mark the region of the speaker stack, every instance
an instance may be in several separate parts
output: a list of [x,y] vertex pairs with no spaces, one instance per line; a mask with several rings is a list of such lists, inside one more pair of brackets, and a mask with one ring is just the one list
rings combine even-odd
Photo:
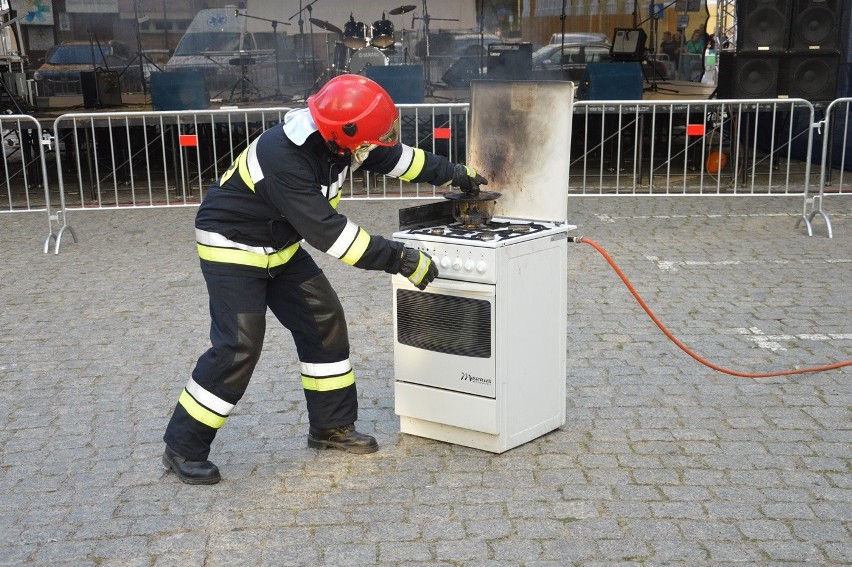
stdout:
[[848,66],[850,54],[850,45],[848,16],[844,16],[844,5],[849,0],[738,0],[736,5],[738,28],[736,52],[720,52],[718,90],[718,98],[747,99],[784,97],[791,98],[802,98],[812,102],[826,102],[842,96],[848,96]]
[[122,102],[120,79],[118,72],[114,71],[99,70],[95,71],[81,71],[80,76],[84,107],[88,109],[121,106]]
[[499,80],[527,80],[532,79],[532,43],[496,43],[488,45],[487,74],[486,79]]

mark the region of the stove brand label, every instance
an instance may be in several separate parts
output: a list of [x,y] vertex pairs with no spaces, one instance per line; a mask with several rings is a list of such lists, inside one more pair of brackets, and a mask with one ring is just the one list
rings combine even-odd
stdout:
[[461,381],[465,381],[487,385],[489,385],[492,383],[492,379],[488,378],[477,377],[465,372],[462,372],[461,377]]

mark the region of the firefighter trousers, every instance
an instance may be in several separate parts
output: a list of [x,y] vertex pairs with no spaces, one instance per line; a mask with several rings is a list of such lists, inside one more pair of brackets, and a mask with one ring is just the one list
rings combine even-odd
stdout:
[[338,297],[322,271],[308,253],[301,248],[276,276],[248,275],[242,266],[229,271],[227,265],[201,262],[209,296],[211,347],[200,356],[190,378],[179,399],[164,435],[164,440],[171,449],[190,460],[207,460],[211,443],[246,390],[260,356],[265,332],[267,307],[293,336],[301,366],[301,376],[311,428],[334,428],[353,423],[357,420],[357,397],[354,376],[349,360],[349,339],[344,313]]

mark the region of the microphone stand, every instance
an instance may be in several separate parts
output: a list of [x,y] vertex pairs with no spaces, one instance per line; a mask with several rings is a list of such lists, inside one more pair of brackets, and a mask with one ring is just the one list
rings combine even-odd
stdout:
[[[458,21],[457,19],[431,18],[428,12],[427,0],[422,0],[423,12],[423,16],[420,18],[423,22],[424,26],[425,48],[425,57],[426,61],[425,70],[425,87],[427,96],[433,96],[435,88],[431,80],[431,59],[429,22],[433,19],[444,21]],[[414,20],[419,18],[413,17],[412,22],[412,27]]]
[[277,20],[245,14],[240,14],[239,10],[235,9],[234,13],[235,17],[241,17],[253,19],[270,22],[273,30],[274,49],[275,53],[276,87],[275,95],[280,97],[281,92],[280,85],[279,54],[279,49],[277,31],[277,27],[279,23],[283,23],[283,25],[292,25],[288,22],[280,22]]
[[[640,26],[649,21],[651,22],[651,29],[650,40],[654,59],[650,61],[652,70],[650,86],[644,89],[645,92],[659,92],[663,91],[677,94],[681,91],[675,89],[658,87],[657,78],[659,74],[657,67],[657,47],[656,43],[657,39],[658,23],[657,12],[654,0],[650,0],[649,11],[649,17],[638,24]],[[659,12],[661,15],[668,8],[675,4],[678,0],[673,0],[668,4],[664,6]],[[647,54],[643,54],[644,61],[648,61]]]
[[484,40],[484,0],[478,0],[477,5],[477,17],[479,25],[479,34],[480,38],[479,43],[479,55],[478,76],[482,78],[482,71],[484,64],[484,53],[485,49]]
[[[560,49],[561,57],[560,61],[565,61],[565,54],[564,50],[565,42],[565,34],[566,12],[566,6],[567,2],[566,0],[562,0],[562,4],[560,17],[561,25],[561,35],[560,39],[561,47]],[[564,72],[559,75],[564,77]]]
[[[313,0],[304,7],[302,3],[302,0],[299,1],[299,11],[288,18],[288,20],[291,20],[297,16],[299,16],[298,24],[299,26],[299,32],[302,38],[302,60],[304,64],[306,58],[305,45],[304,22],[302,14],[305,10],[312,10],[311,6],[319,0]],[[312,81],[315,73],[314,68],[314,52],[313,39],[311,36],[311,78],[304,77],[304,85],[305,99],[309,90],[308,82]]]

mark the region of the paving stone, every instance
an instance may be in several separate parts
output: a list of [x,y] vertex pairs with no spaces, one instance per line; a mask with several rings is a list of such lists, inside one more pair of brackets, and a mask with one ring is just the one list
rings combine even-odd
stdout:
[[[607,264],[589,245],[569,246],[566,423],[552,433],[500,455],[401,434],[394,410],[391,287],[387,274],[362,272],[313,251],[345,304],[359,389],[360,429],[377,435],[382,450],[366,457],[306,448],[307,417],[298,377],[298,360],[289,333],[270,321],[264,352],[248,391],[214,443],[211,458],[222,468],[223,482],[209,487],[183,485],[160,465],[163,428],[198,355],[206,348],[209,325],[204,287],[192,240],[193,207],[110,211],[68,211],[80,242],[64,241],[59,255],[41,253],[43,213],[2,214],[0,283],[0,565],[229,565],[563,566],[801,564],[852,564],[852,480],[852,382],[850,369],[759,380],[732,377],[700,365],[677,348],[651,322]],[[821,226],[811,239],[793,227],[802,209],[801,198],[778,197],[570,198],[570,215],[581,231],[605,247],[658,316],[682,341],[716,363],[742,371],[783,370],[852,359],[851,296],[837,292],[851,278],[852,201],[827,198],[835,237],[827,239]],[[424,201],[344,201],[340,209],[373,234],[392,234],[400,208]]]

